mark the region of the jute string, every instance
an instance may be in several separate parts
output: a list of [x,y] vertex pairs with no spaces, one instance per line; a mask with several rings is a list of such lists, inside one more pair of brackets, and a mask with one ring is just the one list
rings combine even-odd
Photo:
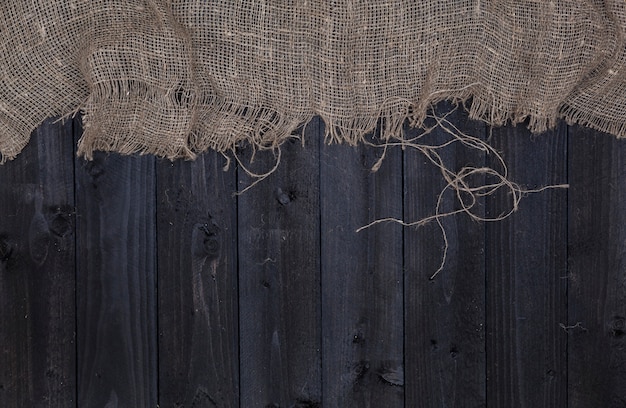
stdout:
[[[510,180],[506,163],[498,151],[485,141],[461,131],[451,122],[446,118],[454,111],[450,111],[441,117],[433,114],[427,116],[437,124],[427,128],[416,137],[395,142],[387,142],[381,145],[367,143],[371,146],[384,149],[381,158],[372,166],[372,171],[378,170],[388,148],[396,146],[417,150],[427,158],[432,164],[438,168],[446,184],[438,194],[434,214],[417,220],[408,221],[392,217],[377,219],[357,229],[358,233],[375,225],[383,223],[397,223],[405,227],[422,227],[434,221],[440,230],[444,243],[440,265],[430,278],[434,279],[445,267],[449,245],[447,234],[441,219],[461,214],[465,214],[475,221],[482,222],[492,222],[504,220],[517,211],[524,196],[531,193],[538,193],[551,189],[558,189],[569,188],[568,184],[549,185],[535,189],[525,189],[518,184]],[[494,158],[496,165],[492,167],[480,167],[466,166],[455,172],[446,166],[439,152],[455,143],[460,143],[471,149],[476,149]],[[479,202],[480,198],[495,194],[500,189],[506,190],[511,198],[511,205],[498,215],[491,217],[473,211]],[[448,141],[435,145],[420,143],[424,136],[436,129],[441,129],[451,137]],[[456,210],[443,212],[441,208],[445,194],[449,190],[453,191],[456,201],[460,208]],[[475,186],[470,181],[478,175],[487,176],[479,179],[492,180]]]
[[[552,189],[567,189],[569,184],[554,184],[532,189],[528,189],[511,180],[506,162],[500,153],[485,140],[462,131],[448,118],[460,107],[457,106],[443,114],[435,113],[435,107],[431,106],[419,133],[412,137],[401,136],[394,140],[377,143],[362,141],[370,148],[383,150],[381,155],[371,168],[372,173],[378,171],[385,159],[388,150],[398,148],[416,150],[438,169],[445,184],[437,195],[433,214],[417,220],[406,220],[390,217],[376,219],[356,229],[356,234],[380,224],[396,223],[406,227],[422,227],[434,222],[440,231],[443,241],[441,260],[439,266],[430,276],[431,281],[445,269],[449,246],[448,236],[442,219],[463,214],[478,222],[496,222],[506,219],[518,210],[523,199],[528,194],[539,193]],[[479,151],[492,158],[493,166],[464,166],[456,172],[445,164],[442,154],[445,150],[451,148],[453,144],[460,144],[465,148]],[[233,154],[239,166],[253,181],[234,195],[242,195],[274,173],[280,165],[282,150],[280,146],[270,151],[276,161],[269,170],[261,172],[251,170],[250,166],[254,161],[256,153],[253,147],[251,157],[245,161],[235,152]],[[496,194],[500,189],[509,196],[510,205],[494,216],[486,216],[477,210],[481,198]],[[437,130],[442,130],[449,136],[447,140],[436,144],[430,144],[425,141],[426,136]],[[459,208],[451,211],[443,211],[442,206],[448,191],[453,193],[454,199]],[[301,133],[291,136],[302,141],[304,147],[304,128]],[[471,180],[491,180],[478,183]],[[434,123],[426,127],[425,122]]]

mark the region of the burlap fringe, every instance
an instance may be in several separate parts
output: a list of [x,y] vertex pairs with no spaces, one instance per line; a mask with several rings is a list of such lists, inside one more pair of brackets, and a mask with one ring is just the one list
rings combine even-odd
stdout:
[[[195,106],[189,103],[182,107],[175,90],[159,91],[138,83],[126,83],[104,88],[94,89],[89,103],[63,115],[67,117],[74,116],[79,109],[83,114],[84,134],[79,140],[78,155],[91,160],[94,151],[110,151],[125,154],[151,154],[172,160],[181,159],[194,159],[199,154],[210,149],[225,153],[232,152],[244,144],[263,150],[277,148],[296,131],[314,118],[315,112],[305,116],[293,117],[281,114],[269,108],[249,108],[227,103]],[[329,143],[347,143],[351,145],[362,143],[365,137],[381,125],[380,136],[382,140],[403,140],[403,125],[408,122],[411,127],[421,128],[428,113],[427,107],[447,99],[455,104],[465,106],[470,118],[483,121],[490,126],[501,126],[526,122],[529,129],[534,133],[544,132],[555,127],[561,118],[569,124],[578,124],[615,135],[619,138],[626,137],[626,122],[620,123],[578,111],[570,106],[563,106],[560,111],[549,117],[517,112],[506,112],[470,94],[465,94],[460,97],[442,98],[420,103],[405,102],[400,109],[394,100],[394,109],[382,108],[376,117],[366,118],[338,119],[322,113],[318,113],[326,125],[325,141]],[[0,164],[13,160],[28,143],[28,138],[20,139],[0,138]],[[179,137],[164,139],[159,137],[159,128],[164,125],[171,132],[167,122],[163,123],[163,117],[175,120]],[[6,135],[15,134],[16,130],[10,124],[0,123],[0,133]],[[120,115],[132,125],[124,129],[119,129]]]
[[[191,94],[182,95],[176,90],[158,91],[143,84],[128,82],[109,85],[95,89],[83,110],[84,134],[80,140],[78,153],[90,160],[95,150],[113,151],[125,154],[153,154],[171,159],[194,159],[198,153],[210,149],[232,154],[240,167],[256,181],[237,193],[242,194],[275,171],[281,163],[281,144],[312,119],[313,115],[292,118],[267,108],[246,108],[214,100],[212,105],[199,104]],[[446,185],[438,195],[433,215],[417,220],[410,221],[392,218],[377,219],[358,229],[357,233],[380,223],[393,222],[408,227],[418,227],[434,222],[440,229],[444,243],[440,267],[430,276],[431,280],[444,269],[449,245],[442,218],[464,214],[477,221],[488,222],[502,220],[516,211],[524,194],[539,192],[552,188],[567,188],[567,185],[554,185],[532,190],[525,189],[509,179],[506,163],[495,149],[479,138],[463,133],[446,116],[433,115],[433,106],[443,99],[433,98],[428,105],[402,100],[388,101],[376,117],[340,120],[321,114],[326,124],[325,140],[329,143],[368,144],[385,150],[372,170],[378,169],[387,149],[391,147],[411,148],[419,151],[440,170]],[[493,124],[517,123],[529,119],[529,128],[534,131],[543,131],[556,125],[558,117],[538,118],[531,115],[503,113],[489,103],[473,98],[464,90],[451,100],[458,106],[468,105],[469,116]],[[456,172],[446,167],[438,151],[453,143],[459,143],[470,149],[478,149],[495,158],[499,168],[466,166]],[[276,162],[272,169],[262,174],[253,173],[238,157],[237,150],[243,142],[254,149],[271,150],[276,151]],[[479,198],[492,194],[501,189],[506,189],[512,198],[511,208],[494,217],[485,217],[474,211]],[[423,129],[420,137],[438,127],[450,135],[450,141],[442,145],[432,146],[405,137],[404,125],[408,122],[410,126]],[[174,117],[185,125],[178,129],[182,137],[172,141],[150,139],[158,136],[158,122],[165,117]],[[452,189],[460,209],[450,212],[441,212],[441,206],[444,194]],[[604,122],[594,122],[570,109],[562,112],[567,118],[600,127],[609,125]],[[469,181],[474,175],[489,175],[494,182],[473,186]],[[365,141],[365,137],[376,129],[380,129],[381,144],[373,145]],[[120,111],[131,128],[120,129],[117,122]],[[17,151],[8,151],[4,148],[2,161],[16,156]],[[623,134],[624,126],[610,129],[616,134]],[[426,118],[437,124],[429,127],[425,123]],[[133,138],[124,137],[125,132],[132,132]],[[180,121],[180,117],[188,117],[188,122]]]
[[[129,82],[100,86],[93,90],[88,103],[79,108],[83,113],[84,133],[79,142],[77,154],[91,160],[94,151],[112,151],[124,154],[150,154],[170,159],[195,159],[198,154],[210,149],[223,153],[232,153],[245,144],[256,150],[275,150],[298,130],[305,126],[317,115],[325,122],[325,142],[358,145],[378,127],[380,139],[402,141],[406,122],[412,127],[424,129],[424,121],[433,105],[446,100],[466,109],[471,119],[480,120],[492,127],[525,123],[531,132],[540,133],[555,128],[561,118],[571,125],[576,123],[621,137],[626,137],[626,122],[620,123],[581,112],[569,106],[565,106],[548,116],[526,111],[508,112],[499,108],[496,101],[487,101],[472,92],[471,85],[459,91],[450,91],[448,95],[437,94],[426,100],[417,102],[397,99],[385,102],[376,115],[366,118],[339,118],[320,112],[312,112],[306,115],[294,116],[278,112],[268,107],[244,107],[214,97],[199,101],[192,95],[181,96],[178,89],[158,90],[140,83]],[[26,143],[16,146],[6,143],[0,147],[3,162],[14,158]],[[176,133],[177,137],[159,138],[159,129],[165,129],[168,135]],[[120,129],[119,122],[130,124],[127,128]]]

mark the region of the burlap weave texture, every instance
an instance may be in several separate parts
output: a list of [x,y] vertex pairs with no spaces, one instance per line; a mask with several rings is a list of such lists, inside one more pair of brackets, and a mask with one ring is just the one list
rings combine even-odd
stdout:
[[326,121],[329,140],[356,143],[382,120],[384,138],[401,137],[402,124],[407,118],[418,127],[431,105],[445,99],[464,103],[472,116],[493,125],[526,121],[532,131],[544,131],[562,118],[626,137],[626,1],[622,0],[342,0],[6,0],[0,3],[0,151],[3,161],[14,158],[26,144],[32,131],[46,118],[83,110],[85,131],[78,150],[89,158],[94,150],[151,153],[170,158],[190,158],[207,149],[227,151],[246,141],[258,147],[275,147],[300,126],[318,114]]

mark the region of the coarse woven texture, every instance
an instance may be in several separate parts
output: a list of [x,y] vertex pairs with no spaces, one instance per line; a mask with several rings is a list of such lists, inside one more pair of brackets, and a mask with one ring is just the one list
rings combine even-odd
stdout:
[[3,161],[14,158],[26,144],[32,131],[47,117],[83,112],[84,132],[78,151],[89,158],[95,150],[148,153],[171,158],[190,158],[207,149],[227,151],[247,142],[258,148],[275,148],[296,129],[318,114],[325,120],[328,140],[355,144],[381,123],[383,139],[400,138],[405,119],[419,127],[431,106],[443,99],[463,103],[472,116],[493,125],[526,121],[531,131],[542,131],[555,125],[560,118],[626,137],[626,0],[239,0],[5,0],[0,3],[0,151]]

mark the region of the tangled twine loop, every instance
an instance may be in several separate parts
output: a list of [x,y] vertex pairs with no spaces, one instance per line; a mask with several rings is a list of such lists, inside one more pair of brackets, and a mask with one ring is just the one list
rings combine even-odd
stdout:
[[[447,234],[441,219],[459,214],[465,214],[476,222],[494,222],[504,220],[518,210],[522,198],[527,194],[558,188],[569,188],[568,184],[549,185],[535,189],[526,189],[510,180],[506,163],[500,153],[486,141],[463,132],[449,120],[448,116],[454,112],[456,107],[443,115],[429,114],[425,118],[435,121],[433,126],[426,126],[423,121],[410,123],[423,131],[413,138],[394,137],[379,144],[373,143],[362,138],[362,142],[371,147],[383,149],[381,156],[371,168],[373,172],[378,171],[386,157],[387,149],[398,146],[404,149],[415,149],[426,157],[440,172],[446,184],[438,194],[434,214],[414,221],[408,221],[392,217],[377,219],[357,229],[357,233],[376,225],[390,222],[399,224],[405,227],[419,227],[435,222],[440,229],[444,243],[441,261],[437,270],[430,277],[431,281],[442,271],[446,263],[449,246]],[[439,152],[455,143],[459,143],[469,149],[475,149],[495,158],[495,166],[464,166],[459,171],[449,170]],[[511,198],[509,208],[495,216],[484,216],[477,208],[481,198],[495,194],[499,190],[505,190]],[[281,159],[281,146],[273,146],[271,150],[276,161],[268,172],[256,173],[243,163],[235,150],[233,155],[239,167],[255,181],[233,194],[241,195],[275,172],[279,166]],[[450,136],[449,140],[438,144],[429,144],[424,141],[425,136],[431,133],[436,129],[440,129]],[[460,208],[452,211],[442,212],[443,197],[449,191],[453,191]],[[291,135],[304,143],[304,130],[301,135]],[[249,162],[253,162],[256,152],[255,148]],[[476,179],[483,180],[479,185],[471,181]],[[231,159],[227,158],[226,170]],[[430,112],[435,112],[432,106]]]
[[[390,222],[397,223],[406,227],[420,227],[432,222],[436,222],[441,232],[444,243],[442,258],[438,269],[429,277],[432,281],[444,268],[449,247],[446,230],[442,222],[443,218],[463,213],[475,221],[484,222],[492,222],[504,220],[518,210],[521,201],[524,195],[557,188],[569,188],[568,184],[549,185],[536,189],[526,189],[509,179],[508,169],[504,160],[497,150],[486,142],[474,136],[468,135],[460,130],[446,118],[453,110],[440,117],[431,113],[426,117],[434,120],[436,125],[423,128],[424,131],[414,138],[379,144],[366,143],[371,146],[383,149],[383,153],[377,162],[372,166],[372,171],[377,171],[383,161],[388,147],[395,146],[414,149],[420,152],[434,165],[439,169],[446,183],[438,195],[434,214],[414,221],[407,221],[391,217],[378,219],[358,228],[355,232],[360,232],[375,225]],[[447,167],[438,151],[454,143],[460,143],[471,149],[476,149],[494,157],[501,170],[491,167],[464,166],[457,173]],[[511,197],[511,205],[507,210],[496,216],[491,217],[482,215],[474,211],[481,197],[493,195],[500,189],[505,189]],[[453,137],[444,143],[433,145],[422,143],[420,139],[438,128]],[[441,207],[444,195],[449,190],[453,190],[460,208],[452,211],[442,212]],[[476,175],[487,176],[483,180],[492,179],[479,185],[472,185],[471,181]]]

